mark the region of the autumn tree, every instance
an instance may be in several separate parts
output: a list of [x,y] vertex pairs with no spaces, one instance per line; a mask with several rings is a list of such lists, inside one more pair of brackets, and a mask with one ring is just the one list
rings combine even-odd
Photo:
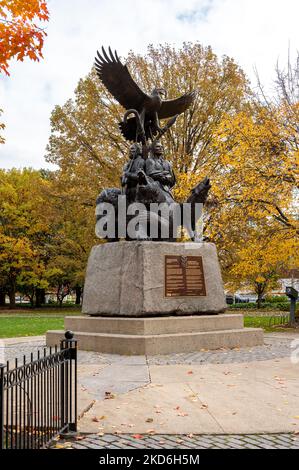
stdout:
[[[298,107],[299,90],[298,85],[298,60],[293,72],[289,65],[287,73],[277,69],[277,93],[271,99],[267,98],[260,86],[261,94],[257,97],[253,97],[248,107],[234,116],[228,115],[223,119],[214,140],[214,145],[219,153],[219,162],[222,169],[221,173],[215,176],[214,194],[215,206],[210,212],[209,225],[210,236],[218,245],[226,275],[235,279],[235,272],[241,274],[236,278],[244,284],[244,276],[248,275],[248,279],[252,279],[256,257],[264,262],[264,272],[268,272],[271,279],[275,270],[293,268],[299,265],[298,245],[299,235],[298,200],[299,178],[299,162]],[[276,260],[273,264],[268,247],[276,247]],[[259,268],[256,273],[257,279],[267,278],[258,262]],[[260,293],[266,287],[265,283],[255,282]],[[257,255],[260,251],[256,244],[262,248],[263,256]],[[290,247],[292,247],[292,258],[290,258]],[[243,248],[246,242],[247,249]],[[250,233],[252,238],[248,239]]]
[[93,225],[94,221],[94,209],[91,205],[82,203],[82,200],[78,197],[77,188],[70,189],[69,182],[64,179],[64,174],[58,171],[51,175],[51,192],[48,199],[51,200],[52,213],[51,217],[56,227],[56,239],[51,248],[51,260],[49,264],[54,273],[50,281],[52,286],[55,290],[58,302],[62,303],[64,297],[74,291],[76,295],[76,304],[80,303],[83,290],[85,271],[88,257],[91,247],[96,243]]
[[11,308],[15,306],[15,295],[17,290],[22,291],[31,297],[36,294],[36,289],[47,287],[47,265],[49,254],[49,249],[56,235],[55,228],[51,224],[49,213],[45,211],[45,206],[50,210],[49,203],[44,200],[45,188],[49,185],[49,181],[41,175],[39,171],[29,170],[13,170],[8,171],[0,170],[0,284],[4,292],[8,294]]
[[246,235],[242,237],[242,242],[236,243],[232,251],[233,255],[233,261],[226,273],[227,286],[230,290],[234,291],[238,289],[256,293],[257,297],[257,305],[260,309],[263,297],[269,292],[279,286],[278,280],[282,272],[295,267],[298,262],[299,239],[293,237],[287,238],[283,230],[276,230],[270,234],[271,230],[265,219],[264,223],[256,224],[247,227]]
[[[42,56],[42,50],[46,33],[40,26],[42,22],[48,21],[49,15],[46,1],[42,0],[0,0],[0,72],[9,75],[9,63],[12,58],[22,61],[27,57],[35,61],[39,60]],[[0,121],[0,145],[5,141],[1,133],[6,126]],[[2,111],[0,108],[0,116]]]
[[33,60],[39,60],[42,56],[42,51],[44,40],[46,33],[40,26],[40,22],[48,21],[49,14],[45,0],[0,0],[0,73],[3,72],[9,75],[9,61],[13,58],[23,61],[26,56]]

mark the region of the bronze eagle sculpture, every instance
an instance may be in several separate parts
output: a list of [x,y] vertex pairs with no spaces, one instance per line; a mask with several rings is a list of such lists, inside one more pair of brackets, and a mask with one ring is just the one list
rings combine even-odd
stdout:
[[[158,134],[162,135],[163,131],[160,126],[159,120],[173,117],[184,112],[192,103],[195,97],[195,91],[185,94],[178,98],[170,100],[162,99],[167,97],[166,89],[155,87],[151,94],[145,93],[137,84],[131,76],[127,66],[122,64],[115,50],[114,55],[109,46],[108,54],[102,46],[102,53],[97,52],[97,56],[95,59],[95,69],[101,81],[116,100],[127,110],[123,121],[119,123],[120,128],[123,135],[128,141],[141,141],[143,135],[146,140],[154,137]],[[134,114],[134,117],[128,118],[129,114]]]

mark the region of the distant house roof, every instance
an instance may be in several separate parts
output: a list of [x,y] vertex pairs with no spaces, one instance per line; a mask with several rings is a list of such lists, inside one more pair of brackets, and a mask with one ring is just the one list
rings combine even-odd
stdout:
[[281,278],[292,278],[299,279],[299,268],[293,268],[295,269],[283,270],[279,273]]

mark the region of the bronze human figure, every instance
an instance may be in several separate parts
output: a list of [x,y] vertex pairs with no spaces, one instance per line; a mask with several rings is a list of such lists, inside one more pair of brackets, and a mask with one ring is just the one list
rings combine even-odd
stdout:
[[160,142],[156,142],[152,147],[151,154],[146,161],[145,168],[146,174],[154,180],[158,182],[161,188],[166,194],[166,200],[170,201],[171,199],[173,202],[173,197],[171,194],[170,189],[174,186],[176,181],[174,171],[173,173],[172,164],[164,158],[164,150],[163,146]]
[[136,187],[138,183],[138,175],[139,171],[144,170],[145,172],[145,166],[146,162],[142,156],[142,151],[140,145],[137,143],[133,143],[130,147],[129,155],[130,161],[125,164],[123,169],[123,173],[121,177],[121,185],[127,198],[129,204],[135,201],[136,195]]

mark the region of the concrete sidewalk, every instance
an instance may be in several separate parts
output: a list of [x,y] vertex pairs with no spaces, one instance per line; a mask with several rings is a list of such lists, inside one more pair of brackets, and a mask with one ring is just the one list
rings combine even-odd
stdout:
[[[79,364],[79,407],[81,418],[79,422],[80,431],[86,433],[111,433],[202,434],[222,434],[277,433],[294,432],[299,430],[299,363],[294,365],[289,357],[240,363],[208,364],[173,364],[157,365],[144,356],[132,358],[120,357],[111,364]],[[285,341],[290,341],[299,335],[284,336]]]
[[[128,434],[215,434],[293,433],[299,430],[299,365],[291,362],[291,342],[295,339],[299,339],[299,333],[289,333],[265,334],[265,346],[233,350],[201,351],[194,353],[160,356],[121,356],[79,351],[78,358],[78,388],[79,430],[84,433],[91,433],[108,435],[117,433]],[[45,345],[45,337],[3,339],[0,350],[6,360],[37,350]]]

